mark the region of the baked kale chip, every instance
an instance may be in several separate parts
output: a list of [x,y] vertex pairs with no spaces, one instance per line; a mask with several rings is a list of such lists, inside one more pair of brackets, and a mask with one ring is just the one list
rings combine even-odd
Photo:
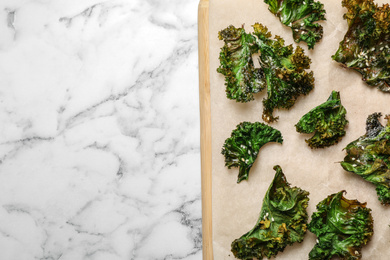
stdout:
[[220,67],[216,70],[225,76],[226,94],[229,99],[234,99],[238,102],[247,102],[254,99],[253,94],[259,92],[265,87],[264,76],[261,70],[254,67],[254,65],[252,57],[255,39],[253,35],[247,34],[243,28],[236,28],[233,26],[229,26],[229,27],[219,32],[219,39],[224,41],[225,43],[221,50],[219,58],[220,60]]
[[316,22],[321,20],[325,20],[325,14],[326,12],[323,8],[323,4],[318,1],[316,2],[312,0],[264,0],[265,3],[269,5],[269,10],[280,19],[281,23],[288,26],[292,29],[294,41],[298,43],[301,41],[307,42],[309,49],[312,49],[316,43],[322,38],[323,32],[322,26]]
[[267,122],[273,122],[279,118],[272,115],[275,108],[284,108],[288,109],[294,105],[296,100],[301,94],[305,95],[313,89],[314,85],[314,81],[313,72],[307,73],[304,69],[309,69],[311,61],[309,57],[304,55],[304,51],[301,47],[297,46],[294,52],[292,45],[284,46],[284,40],[278,36],[275,36],[275,40],[270,39],[271,35],[267,28],[257,23],[253,26],[254,30],[254,34],[257,38],[256,43],[260,52],[259,62],[264,72],[267,84],[267,98],[263,100],[263,114],[262,118]]
[[239,167],[238,179],[237,184],[243,180],[247,180],[249,176],[249,172],[253,164],[256,159],[260,149],[262,146],[269,142],[274,142],[283,143],[283,139],[280,131],[273,128],[265,124],[258,122],[253,123],[247,122],[241,122],[232,132],[230,138],[226,139],[221,152],[225,157],[225,164],[229,169],[232,167]]
[[[216,70],[225,76],[226,93],[229,99],[234,99],[239,102],[246,102],[254,99],[253,94],[267,87],[267,97],[263,101],[263,119],[267,122],[272,122],[278,119],[278,117],[273,117],[273,110],[277,108],[284,108],[288,109],[293,106],[297,98],[301,95],[305,95],[313,89],[314,85],[314,81],[313,72],[307,72],[306,69],[309,69],[311,61],[309,57],[305,56],[303,49],[298,46],[294,51],[292,45],[285,46],[282,38],[275,36],[275,40],[271,39],[271,34],[266,27],[257,23],[253,27],[255,32],[251,34],[245,33],[244,29],[231,26],[219,32],[219,37],[225,41],[225,45],[222,47],[220,55],[220,67]],[[259,58],[260,68],[254,68],[252,55],[258,54]]]
[[378,197],[382,204],[386,205],[390,205],[390,127],[389,116],[386,116],[387,121],[387,125],[383,127],[379,120],[381,113],[374,113],[367,118],[366,125],[366,134],[360,137],[356,140],[348,144],[345,149],[347,154],[341,164],[342,167],[347,171],[355,173],[375,185]]
[[308,226],[308,229],[317,236],[317,243],[309,254],[309,260],[327,260],[335,256],[345,260],[361,259],[361,249],[371,238],[373,234],[373,220],[371,214],[371,209],[366,208],[366,203],[361,203],[356,200],[348,200],[342,195],[345,190],[331,195],[317,205],[317,212],[312,213],[311,221]]
[[358,72],[362,75],[362,79],[369,85],[377,88],[384,92],[390,92],[390,50],[389,46],[390,36],[390,6],[386,4],[380,7],[371,0],[343,0],[341,4],[349,10],[344,16],[348,23],[348,30],[345,35],[332,59],[340,63],[346,68],[350,68]]
[[275,176],[265,196],[258,221],[252,230],[232,242],[231,246],[231,250],[236,258],[243,259],[248,259],[252,260],[253,258],[262,259],[266,257],[270,258],[276,255],[285,249],[287,245],[291,245],[296,242],[302,242],[307,229],[307,223],[308,215],[306,209],[308,205],[309,197],[308,199],[309,192],[296,187],[291,187],[282,171],[281,167],[277,165],[273,167],[276,172]]
[[342,106],[340,98],[340,92],[333,91],[326,102],[316,107],[303,116],[296,125],[296,131],[300,133],[315,133],[312,137],[306,141],[311,148],[321,148],[330,146],[337,143],[345,134],[345,130],[344,129],[348,122],[346,119],[346,109]]

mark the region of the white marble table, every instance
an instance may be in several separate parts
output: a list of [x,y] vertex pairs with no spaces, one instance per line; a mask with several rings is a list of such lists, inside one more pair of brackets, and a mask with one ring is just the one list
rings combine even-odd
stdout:
[[139,259],[201,259],[201,219],[197,47],[197,0],[99,0],[0,0],[0,248],[0,260],[60,259],[65,260],[91,259],[96,260]]

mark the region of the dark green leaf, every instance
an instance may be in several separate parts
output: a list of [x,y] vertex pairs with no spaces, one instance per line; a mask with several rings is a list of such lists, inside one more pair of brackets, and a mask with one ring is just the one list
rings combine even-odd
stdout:
[[259,49],[260,53],[259,61],[264,73],[267,84],[267,97],[263,101],[263,114],[262,118],[267,122],[273,122],[279,118],[272,115],[275,108],[282,108],[289,109],[294,105],[297,98],[301,95],[305,95],[313,89],[314,83],[313,72],[308,73],[304,70],[309,68],[311,61],[309,57],[305,56],[302,48],[298,46],[294,52],[292,45],[285,46],[282,38],[275,36],[276,41],[270,39],[271,34],[269,33],[267,28],[258,23],[253,26],[256,38],[256,43]]
[[253,94],[262,90],[265,86],[264,78],[262,70],[254,67],[252,56],[252,51],[251,49],[254,43],[254,37],[250,34],[246,33],[243,28],[236,28],[233,26],[229,26],[229,27],[219,32],[219,39],[224,40],[225,44],[221,49],[219,58],[220,60],[220,67],[216,70],[225,76],[226,94],[229,99],[234,99],[238,102],[247,102],[254,99]]
[[230,138],[226,139],[221,153],[225,156],[225,164],[229,169],[232,167],[239,167],[238,183],[243,180],[247,180],[249,176],[249,172],[258,155],[260,148],[268,142],[274,142],[283,143],[281,132],[265,124],[258,122],[253,123],[247,122],[243,122],[238,125],[236,129],[232,131]]
[[[279,118],[272,115],[275,108],[284,108],[288,109],[294,105],[296,100],[299,96],[308,94],[314,88],[314,81],[313,72],[306,72],[310,67],[311,60],[304,53],[303,49],[298,46],[294,52],[292,45],[285,46],[282,38],[275,36],[275,40],[270,39],[271,34],[265,26],[257,23],[253,26],[254,30],[254,34],[246,34],[243,28],[237,28],[230,26],[219,33],[219,37],[225,41],[220,53],[221,66],[216,70],[225,76],[226,93],[229,99],[234,99],[239,102],[247,102],[254,99],[253,94],[267,87],[267,97],[263,101],[263,119],[267,122],[273,122]],[[255,53],[260,55],[259,58],[260,68],[254,68],[252,57]]]
[[297,187],[291,187],[282,171],[281,167],[277,165],[273,168],[276,171],[275,176],[265,196],[258,221],[252,230],[232,242],[232,251],[235,257],[241,259],[248,259],[252,260],[254,258],[261,259],[265,257],[271,258],[285,249],[287,245],[291,245],[296,242],[302,242],[306,232],[308,215],[306,209],[308,205],[309,197],[308,199],[309,192],[303,190]]
[[[390,205],[390,129],[389,120],[385,128],[379,121],[381,114],[379,113],[374,113],[368,117],[366,124],[366,134],[360,137],[356,140],[348,144],[345,149],[347,154],[341,164],[342,167],[347,171],[355,173],[376,186],[378,197],[382,204]],[[390,118],[384,117],[388,120]]]
[[350,68],[358,72],[362,75],[362,79],[369,85],[379,88],[382,92],[390,92],[390,48],[389,44],[390,32],[390,6],[386,4],[380,7],[371,0],[343,0],[342,5],[347,8],[347,12],[344,16],[348,23],[348,29],[336,52],[331,58],[340,63],[345,67]]
[[343,195],[343,191],[331,195],[317,205],[317,211],[312,214],[311,221],[308,226],[309,230],[317,236],[317,243],[309,254],[309,260],[330,260],[333,256],[337,256],[344,260],[348,260],[361,259],[361,249],[371,238],[373,234],[373,221],[370,209],[366,208],[366,203],[361,203],[356,200],[348,200]]
[[322,3],[311,0],[264,0],[265,3],[269,5],[269,10],[280,19],[281,23],[291,28],[295,42],[305,41],[310,49],[314,48],[315,43],[321,39],[323,34],[323,29],[321,25],[316,22],[318,21],[325,20],[325,11]]
[[333,91],[326,102],[316,107],[303,116],[296,125],[296,131],[302,133],[315,133],[312,137],[306,141],[311,148],[323,148],[335,144],[346,134],[344,129],[348,122],[345,117],[346,115],[346,109],[342,106],[340,98],[340,92]]

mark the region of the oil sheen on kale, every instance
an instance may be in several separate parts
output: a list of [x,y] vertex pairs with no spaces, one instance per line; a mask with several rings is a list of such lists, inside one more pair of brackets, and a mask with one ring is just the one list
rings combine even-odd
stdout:
[[313,49],[316,43],[321,40],[323,33],[323,28],[317,21],[325,20],[325,12],[322,2],[310,0],[264,0],[265,3],[269,5],[269,9],[274,15],[278,17],[281,23],[291,28],[292,30],[294,41],[298,43],[302,41],[306,42],[309,49]]
[[333,90],[327,101],[313,109],[303,116],[296,125],[296,131],[300,133],[314,133],[314,135],[306,141],[311,148],[321,148],[330,146],[336,144],[346,133],[344,129],[348,122],[346,119],[346,109],[342,106],[340,98],[340,93]]
[[370,209],[366,208],[366,203],[361,203],[356,200],[348,200],[342,194],[346,191],[342,191],[331,195],[317,205],[317,211],[312,214],[311,221],[308,226],[308,229],[317,236],[317,242],[309,254],[309,260],[328,260],[335,256],[340,257],[337,259],[349,260],[362,259],[361,249],[371,238],[373,234],[373,221]]
[[[308,94],[314,87],[314,79],[312,71],[308,72],[306,70],[310,68],[311,59],[304,54],[304,50],[298,45],[294,51],[292,45],[284,46],[284,40],[280,37],[275,35],[275,40],[271,39],[271,34],[266,27],[257,23],[253,25],[254,33],[246,33],[243,28],[236,28],[232,25],[219,32],[219,39],[224,41],[224,45],[221,49],[219,57],[220,61],[220,65],[217,71],[225,76],[226,95],[228,99],[236,100],[238,102],[248,102],[254,99],[254,95],[264,89],[267,89],[267,98],[263,99],[263,120],[269,123],[277,120],[279,118],[273,116],[274,109],[284,108],[288,109],[292,107],[299,96]],[[258,60],[260,68],[254,67],[253,55],[259,55]]]
[[384,92],[390,92],[390,8],[388,3],[380,7],[371,0],[342,0],[342,6],[347,8],[347,13],[343,15],[348,24],[348,29],[336,52],[331,58],[340,63],[346,68],[352,69],[360,73],[363,80],[369,85],[375,87]]
[[347,154],[341,164],[342,167],[347,171],[352,172],[360,176],[367,181],[375,185],[378,198],[383,205],[390,205],[390,127],[389,116],[386,116],[387,122],[386,126],[382,125],[379,120],[381,113],[375,113],[368,116],[366,123],[366,133],[354,141],[348,144],[345,148]]
[[307,220],[308,218],[307,209],[309,198],[308,199],[309,192],[296,187],[291,187],[282,171],[281,167],[277,165],[273,167],[276,172],[275,176],[264,198],[259,218],[253,229],[232,242],[231,246],[231,250],[236,258],[243,259],[252,260],[253,258],[260,259],[264,257],[270,258],[275,256],[289,245],[291,245],[296,242],[302,242],[307,229]]

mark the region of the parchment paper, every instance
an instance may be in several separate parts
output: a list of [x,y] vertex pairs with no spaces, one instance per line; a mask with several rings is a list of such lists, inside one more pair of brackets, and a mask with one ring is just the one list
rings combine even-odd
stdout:
[[[362,249],[363,259],[390,259],[390,208],[381,205],[377,198],[375,187],[358,176],[343,170],[339,163],[345,156],[343,149],[347,144],[365,133],[365,122],[368,115],[374,112],[390,113],[389,103],[390,95],[382,92],[365,84],[358,73],[341,67],[330,58],[335,52],[347,29],[346,21],[342,19],[345,10],[341,5],[341,1],[322,1],[325,5],[327,21],[322,22],[324,33],[322,41],[316,44],[314,50],[308,51],[305,42],[300,44],[312,60],[311,68],[315,77],[315,89],[305,97],[301,97],[290,110],[275,110],[274,115],[279,117],[279,121],[270,125],[281,131],[284,138],[284,144],[270,143],[262,148],[256,161],[250,172],[249,180],[237,184],[238,168],[228,169],[224,166],[224,158],[220,152],[225,139],[229,137],[232,130],[242,121],[262,122],[262,100],[266,94],[266,90],[256,95],[254,101],[243,104],[227,99],[225,94],[224,77],[215,71],[219,64],[218,55],[223,42],[218,40],[217,33],[231,24],[237,27],[245,24],[246,31],[252,31],[251,25],[257,22],[266,25],[273,35],[281,35],[286,43],[295,45],[290,28],[283,26],[275,16],[268,11],[268,6],[261,0],[210,0],[210,58],[211,81],[212,163],[213,239],[214,259],[235,259],[230,250],[231,242],[251,229],[257,220],[265,193],[274,176],[273,166],[279,164],[282,168],[292,186],[297,186],[310,192],[308,212],[310,217],[314,211],[316,204],[329,195],[343,190],[347,191],[346,198],[367,202],[367,207],[371,208],[374,221],[374,235],[370,243]],[[294,126],[302,116],[311,109],[327,100],[332,90],[340,91],[342,102],[346,109],[349,122],[346,135],[338,145],[323,149],[311,150],[304,141],[311,136],[297,133]],[[276,259],[308,259],[308,254],[315,243],[315,235],[308,231],[302,243],[287,247],[285,251],[277,255]]]

